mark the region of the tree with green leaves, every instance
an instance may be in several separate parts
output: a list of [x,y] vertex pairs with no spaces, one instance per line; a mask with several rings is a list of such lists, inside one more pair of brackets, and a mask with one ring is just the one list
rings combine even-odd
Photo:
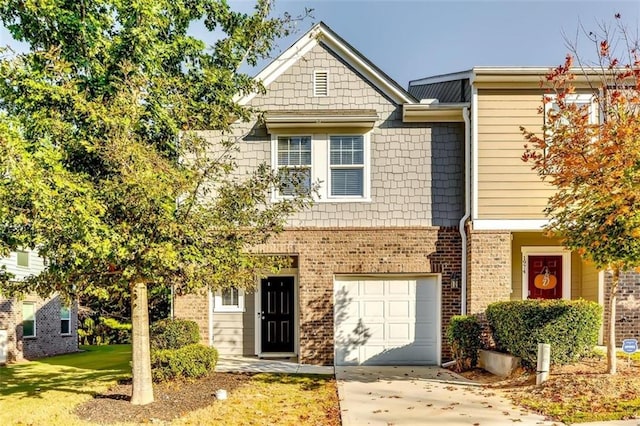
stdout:
[[[607,348],[608,370],[610,374],[616,374],[616,344],[615,333],[616,307],[621,272],[640,266],[640,52],[637,41],[633,40],[616,14],[617,25],[601,25],[599,31],[586,33],[598,52],[595,63],[582,63],[575,46],[564,64],[550,71],[546,78],[550,93],[544,97],[544,105],[539,110],[546,116],[542,135],[521,128],[528,143],[522,160],[529,161],[542,178],[553,185],[558,191],[549,199],[546,215],[551,219],[546,229],[550,235],[559,237],[565,246],[576,251],[599,268],[609,270],[612,276],[606,309],[609,319]],[[581,90],[592,94],[593,103],[580,105],[575,102],[576,92]],[[614,52],[614,45],[620,49]],[[578,80],[581,87],[576,89]]]
[[[133,405],[153,402],[150,365],[147,290],[154,286],[173,286],[178,294],[205,288],[251,287],[256,276],[281,267],[285,261],[276,257],[252,255],[250,249],[283,229],[287,216],[311,204],[309,191],[272,203],[271,190],[284,183],[265,163],[244,177],[235,172],[234,152],[238,141],[232,138],[215,146],[199,132],[207,129],[227,135],[234,120],[247,120],[256,112],[235,102],[238,96],[264,89],[249,76],[239,71],[243,64],[253,65],[271,51],[277,38],[287,34],[293,22],[290,16],[272,18],[270,0],[258,0],[253,13],[235,13],[225,0],[157,0],[37,1],[0,0],[0,19],[16,39],[30,46],[26,54],[4,49],[0,60],[0,245],[4,252],[20,247],[33,249],[47,261],[44,272],[22,282],[3,282],[3,294],[34,292],[44,295],[56,292],[69,299],[86,293],[130,294],[133,330]],[[212,33],[212,46],[188,34],[189,27],[195,22],[202,23]]]

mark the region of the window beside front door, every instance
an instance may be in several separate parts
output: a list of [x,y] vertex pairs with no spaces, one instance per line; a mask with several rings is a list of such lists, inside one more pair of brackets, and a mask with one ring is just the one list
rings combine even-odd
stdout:
[[245,307],[244,304],[244,300],[245,296],[243,290],[234,287],[231,287],[216,291],[214,298],[214,312],[244,312]]

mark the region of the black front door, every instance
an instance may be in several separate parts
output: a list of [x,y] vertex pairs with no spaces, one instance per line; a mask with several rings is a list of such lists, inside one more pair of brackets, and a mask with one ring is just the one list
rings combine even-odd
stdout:
[[290,353],[294,352],[294,281],[293,277],[269,277],[261,280],[261,334],[262,352],[283,352]]

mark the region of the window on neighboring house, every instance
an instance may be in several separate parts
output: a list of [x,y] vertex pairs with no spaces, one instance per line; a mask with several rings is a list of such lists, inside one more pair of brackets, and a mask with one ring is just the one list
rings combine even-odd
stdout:
[[61,334],[66,335],[71,334],[71,311],[69,307],[62,306],[60,311],[61,325]]
[[280,195],[287,196],[295,195],[297,193],[304,193],[309,191],[311,184],[311,168],[312,148],[310,136],[277,137],[277,166],[283,182],[279,191]]
[[36,304],[33,302],[22,302],[22,317],[23,333],[23,337],[36,337]]
[[313,83],[314,90],[314,96],[318,97],[321,96],[328,96],[328,72],[325,70],[314,70],[314,85]]
[[25,251],[18,251],[16,252],[17,258],[17,266],[22,267],[28,268],[29,266],[29,252]]
[[330,196],[357,196],[362,197],[364,194],[364,140],[363,136],[331,136],[330,139]]
[[230,287],[216,292],[214,298],[214,312],[244,312],[244,292],[236,287]]

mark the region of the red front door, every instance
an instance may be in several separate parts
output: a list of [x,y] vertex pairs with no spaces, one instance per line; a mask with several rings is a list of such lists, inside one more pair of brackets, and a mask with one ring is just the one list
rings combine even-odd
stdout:
[[529,298],[548,299],[557,299],[562,298],[562,261],[563,259],[561,255],[550,256],[546,255],[530,255],[528,258],[528,284]]

